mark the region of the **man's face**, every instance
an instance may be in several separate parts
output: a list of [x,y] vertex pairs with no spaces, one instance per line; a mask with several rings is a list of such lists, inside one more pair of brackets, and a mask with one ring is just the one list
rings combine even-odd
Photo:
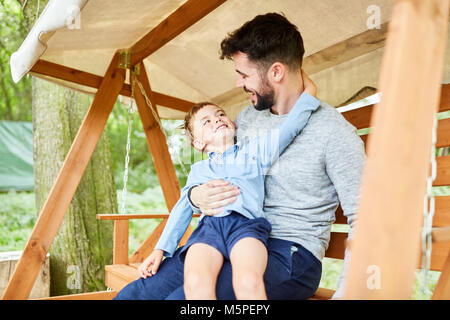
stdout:
[[274,104],[274,91],[267,78],[267,74],[261,75],[256,64],[249,60],[247,54],[240,52],[233,55],[234,66],[238,76],[236,86],[251,94],[250,99],[252,103],[257,110],[263,110],[271,108]]

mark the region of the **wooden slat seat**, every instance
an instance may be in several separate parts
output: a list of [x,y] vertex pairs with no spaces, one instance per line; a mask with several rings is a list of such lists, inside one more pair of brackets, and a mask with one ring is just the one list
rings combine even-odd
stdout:
[[138,279],[139,275],[137,268],[139,264],[133,264],[129,265],[123,264],[116,264],[114,265],[109,265],[105,266],[105,282],[106,286],[116,291],[119,291],[129,283]]
[[324,288],[318,288],[314,295],[310,298],[307,300],[330,300],[335,292],[335,290]]

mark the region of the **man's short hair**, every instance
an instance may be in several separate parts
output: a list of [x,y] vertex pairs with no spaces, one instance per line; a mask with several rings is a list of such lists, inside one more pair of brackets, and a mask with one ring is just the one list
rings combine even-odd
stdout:
[[268,13],[263,15],[259,15],[247,22],[238,29],[228,34],[226,38],[221,43],[221,59],[232,59],[232,56],[240,51],[248,56],[249,60],[256,63],[262,72],[266,72],[271,65],[275,62],[280,62],[286,65],[292,70],[297,70],[301,69],[304,52],[303,40],[301,35],[296,26],[289,22],[284,15],[276,13]]

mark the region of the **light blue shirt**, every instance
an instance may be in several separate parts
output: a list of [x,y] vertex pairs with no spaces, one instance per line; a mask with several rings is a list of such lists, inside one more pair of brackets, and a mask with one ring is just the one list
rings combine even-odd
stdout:
[[[264,194],[264,180],[267,172],[285,149],[306,125],[312,112],[319,107],[321,101],[304,92],[297,101],[285,120],[279,128],[270,130],[267,134],[247,141],[243,143],[239,142],[225,150],[222,154],[213,152],[209,153],[209,158],[193,164],[187,180],[186,186],[182,189],[180,198],[170,213],[166,226],[155,248],[163,250],[166,256],[172,256],[191,221],[193,212],[187,197],[188,190],[193,186],[204,183],[210,180],[221,179],[239,187],[241,193],[234,202],[224,207],[224,211],[214,217],[223,217],[235,211],[250,219],[264,216],[263,208]],[[203,214],[200,219],[204,218]]]

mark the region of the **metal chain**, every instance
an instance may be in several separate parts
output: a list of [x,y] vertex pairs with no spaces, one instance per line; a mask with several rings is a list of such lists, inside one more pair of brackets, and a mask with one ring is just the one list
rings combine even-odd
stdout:
[[421,266],[422,272],[422,280],[421,289],[423,294],[429,294],[428,283],[428,274],[430,269],[431,261],[432,239],[431,233],[432,229],[432,223],[435,211],[435,199],[432,188],[436,175],[437,170],[436,159],[437,122],[437,117],[435,114],[434,119],[432,135],[432,140],[430,160],[431,166],[431,174],[427,180],[427,192],[424,198],[424,211],[423,209],[424,220],[422,232],[422,262]]
[[123,182],[123,188],[121,198],[121,206],[118,214],[126,214],[126,204],[127,192],[128,170],[130,157],[129,156],[130,152],[131,138],[132,125],[133,119],[133,115],[135,111],[134,106],[134,86],[133,84],[136,79],[136,76],[134,72],[131,72],[130,80],[131,84],[131,90],[130,105],[128,109],[128,127],[127,138],[126,151]]
[[139,87],[141,93],[145,99],[145,100],[147,104],[151,110],[154,117],[159,125],[161,130],[166,138],[167,138],[160,119],[151,101],[148,97],[140,81],[136,78],[135,80]]

